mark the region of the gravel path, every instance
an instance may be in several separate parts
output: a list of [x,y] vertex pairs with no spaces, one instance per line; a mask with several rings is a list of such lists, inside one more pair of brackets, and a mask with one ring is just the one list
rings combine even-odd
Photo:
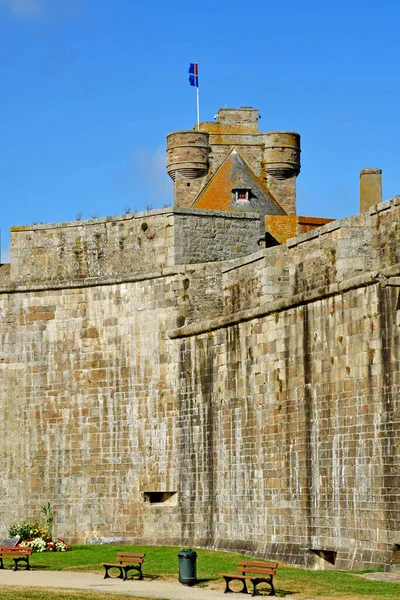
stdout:
[[[84,572],[56,571],[22,571],[0,570],[0,585],[9,585],[50,588],[77,589],[114,594],[120,594],[143,597],[173,600],[222,600],[227,597],[223,594],[223,586],[217,590],[195,587],[184,586],[178,582],[173,582],[161,580],[144,581],[132,580],[125,582],[120,579],[104,579],[102,575]],[[400,572],[396,573],[376,573],[360,575],[365,578],[398,583],[400,588]],[[305,600],[317,600],[313,598],[308,598],[301,594],[295,594],[289,597]],[[318,600],[329,600],[329,596],[318,598]],[[343,596],[341,600],[347,600]]]
[[159,580],[147,581],[134,580],[125,582],[120,579],[104,579],[102,575],[84,572],[54,571],[22,571],[0,570],[0,585],[9,585],[52,588],[68,588],[107,593],[121,594],[153,598],[166,598],[170,600],[220,600],[224,598],[221,591],[208,590],[202,588],[185,586],[179,583]]

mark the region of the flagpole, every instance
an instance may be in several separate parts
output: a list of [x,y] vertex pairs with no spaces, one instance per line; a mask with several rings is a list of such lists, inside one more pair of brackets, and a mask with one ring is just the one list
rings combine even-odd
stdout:
[[199,100],[199,85],[198,66],[198,61],[196,61],[197,80],[197,85],[196,89],[197,95],[196,93],[197,99],[197,128],[199,132],[200,115]]
[[197,86],[197,128],[199,132],[200,115],[199,106],[199,89]]

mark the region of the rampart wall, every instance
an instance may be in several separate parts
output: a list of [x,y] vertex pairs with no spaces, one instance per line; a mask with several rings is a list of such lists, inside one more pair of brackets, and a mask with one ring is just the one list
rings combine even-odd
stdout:
[[[3,474],[0,498],[1,511],[10,521],[36,515],[39,505],[50,500],[57,513],[56,533],[72,541],[128,540],[154,543],[189,544],[241,550],[298,564],[360,569],[391,564],[394,546],[400,544],[399,446],[400,324],[399,296],[400,274],[399,201],[382,204],[363,215],[337,221],[293,239],[285,245],[255,252],[259,227],[257,218],[208,221],[194,211],[168,211],[142,217],[158,235],[148,241],[151,256],[137,255],[132,265],[142,265],[141,272],[129,272],[129,249],[124,262],[111,258],[111,238],[105,243],[102,269],[99,256],[82,262],[81,277],[66,279],[71,267],[54,259],[56,229],[39,229],[38,240],[49,239],[49,248],[41,253],[46,269],[26,257],[35,254],[34,233],[14,230],[11,277],[0,289],[0,441]],[[211,262],[203,263],[208,235],[195,235],[204,225],[214,232],[215,255],[209,239]],[[123,231],[142,231],[140,223],[128,218]],[[81,240],[91,238],[84,223],[74,228]],[[74,234],[65,246],[67,255],[73,260]],[[241,242],[234,246],[231,234]]]
[[188,264],[230,259],[246,255],[257,250],[260,230],[260,216],[256,214],[232,213],[170,207],[163,209],[85,221],[13,227],[11,231],[11,263],[10,282],[20,285],[37,282],[47,286],[49,282],[71,284],[83,280],[124,278],[163,270],[177,264]]

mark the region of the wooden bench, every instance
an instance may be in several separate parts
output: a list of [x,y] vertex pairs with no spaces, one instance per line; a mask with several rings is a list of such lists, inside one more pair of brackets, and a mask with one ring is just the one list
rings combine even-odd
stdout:
[[238,563],[237,573],[223,574],[219,575],[225,579],[226,587],[223,593],[234,592],[229,586],[230,581],[235,580],[240,580],[243,584],[243,588],[239,591],[242,593],[248,593],[246,582],[249,579],[253,585],[252,597],[258,595],[257,586],[262,583],[267,583],[271,588],[270,596],[275,596],[275,589],[273,583],[273,577],[276,573],[278,563],[268,562],[242,561]]
[[9,557],[13,559],[14,563],[13,571],[17,571],[20,562],[25,562],[26,570],[30,570],[29,557],[32,553],[32,548],[28,547],[14,546],[16,547],[8,546],[0,546],[0,569],[4,569],[4,557]]
[[146,554],[131,552],[121,552],[121,551],[117,553],[116,562],[114,563],[102,563],[105,568],[105,573],[104,578],[112,578],[112,575],[109,574],[110,569],[114,568],[119,569],[119,575],[116,576],[116,578],[120,578],[124,580],[124,581],[128,579],[127,575],[130,570],[134,570],[138,571],[139,575],[139,580],[143,580],[142,565]]

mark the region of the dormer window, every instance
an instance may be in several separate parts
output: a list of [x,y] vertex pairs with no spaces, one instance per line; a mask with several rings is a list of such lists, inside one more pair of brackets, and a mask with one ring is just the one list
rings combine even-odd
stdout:
[[231,191],[233,191],[235,195],[235,201],[241,204],[248,203],[249,203],[250,195],[250,189],[235,189]]

